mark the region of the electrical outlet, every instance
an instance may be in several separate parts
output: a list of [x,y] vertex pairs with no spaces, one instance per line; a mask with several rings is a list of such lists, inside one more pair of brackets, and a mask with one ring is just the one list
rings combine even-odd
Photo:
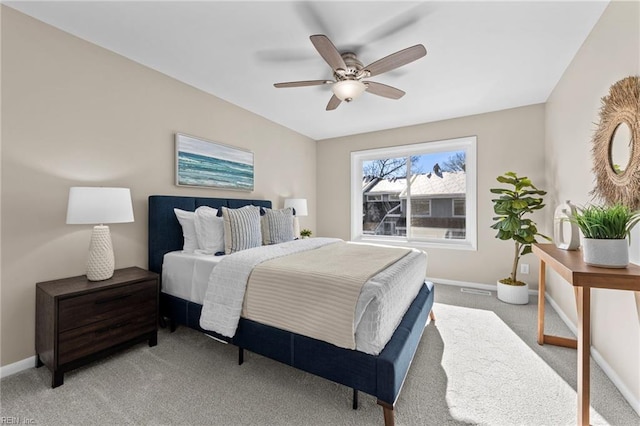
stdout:
[[523,274],[529,274],[529,264],[521,264],[520,267],[520,272]]

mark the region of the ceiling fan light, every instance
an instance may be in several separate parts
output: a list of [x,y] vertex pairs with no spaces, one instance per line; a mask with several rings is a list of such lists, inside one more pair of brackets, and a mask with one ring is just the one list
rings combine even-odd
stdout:
[[332,86],[332,90],[336,97],[337,97],[342,101],[350,102],[351,100],[355,99],[361,95],[366,89],[366,85],[360,81],[356,80],[345,80],[336,82]]

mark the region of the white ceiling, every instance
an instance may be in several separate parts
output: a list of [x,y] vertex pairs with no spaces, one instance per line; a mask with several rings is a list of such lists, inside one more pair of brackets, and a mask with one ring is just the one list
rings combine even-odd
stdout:
[[[8,6],[189,84],[316,140],[440,120],[544,102],[607,5],[603,1],[411,2],[385,1],[259,2],[155,2],[4,2]],[[330,68],[319,55],[309,40],[311,34],[326,34],[340,51],[354,51],[365,65],[404,48],[420,43],[427,47],[427,56],[401,68],[369,79],[405,90],[407,94],[401,100],[391,100],[366,93],[349,104],[343,103],[334,111],[324,111],[331,94],[330,86],[275,89],[272,83],[302,80],[333,79]]]

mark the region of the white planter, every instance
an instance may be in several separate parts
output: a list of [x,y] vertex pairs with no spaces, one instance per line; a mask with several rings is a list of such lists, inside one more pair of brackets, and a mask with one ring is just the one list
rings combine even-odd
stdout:
[[582,247],[583,255],[583,259],[585,263],[592,266],[610,268],[627,268],[629,261],[629,245],[627,239],[594,239],[584,238]]
[[497,283],[497,295],[498,299],[507,303],[514,304],[528,304],[529,298],[529,287],[527,283],[523,286],[517,286],[504,284],[499,281]]

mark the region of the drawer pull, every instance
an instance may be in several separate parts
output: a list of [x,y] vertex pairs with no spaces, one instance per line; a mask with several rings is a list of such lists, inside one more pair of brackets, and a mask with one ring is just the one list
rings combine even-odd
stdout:
[[98,334],[107,332],[120,328],[124,327],[130,324],[132,322],[130,321],[125,321],[127,322],[120,323],[107,327],[98,330],[97,329],[95,333]]
[[125,299],[131,296],[131,294],[124,294],[126,295],[122,295],[109,298],[100,299],[95,301],[95,304],[102,304]]

